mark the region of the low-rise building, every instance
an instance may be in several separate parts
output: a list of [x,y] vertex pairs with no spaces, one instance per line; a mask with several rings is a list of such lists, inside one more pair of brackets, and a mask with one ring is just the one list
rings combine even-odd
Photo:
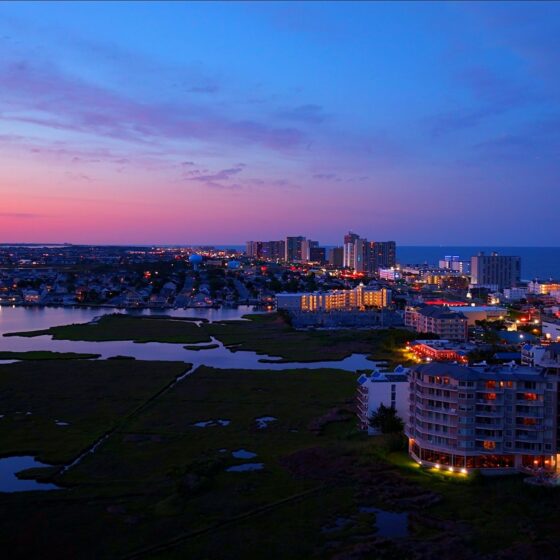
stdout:
[[377,411],[382,404],[388,408],[393,408],[405,424],[408,420],[409,409],[408,404],[408,369],[399,365],[392,373],[375,371],[370,374],[361,374],[358,379],[357,400],[357,411],[359,428],[371,434],[376,433],[369,421],[373,413]]
[[334,290],[323,292],[283,293],[276,294],[277,309],[282,309],[288,311],[299,311],[306,312],[325,311],[366,309],[371,307],[382,308],[390,307],[392,296],[391,290],[384,288],[379,289],[366,287],[361,284],[355,288],[350,290]]
[[542,320],[542,335],[548,340],[556,342],[560,340],[560,320],[552,319],[547,318]]
[[405,311],[405,326],[421,333],[432,333],[449,340],[467,340],[468,332],[467,318],[463,314],[452,311],[447,307],[429,306],[423,306],[419,307],[407,307]]
[[457,306],[452,309],[455,312],[461,313],[467,317],[468,326],[476,325],[476,321],[492,321],[503,320],[507,315],[507,311],[504,307],[490,306]]
[[464,364],[468,363],[468,353],[474,350],[476,345],[465,342],[458,342],[442,339],[436,339],[434,340],[416,340],[408,345],[409,350],[413,352],[419,360],[432,361],[443,361],[456,362]]

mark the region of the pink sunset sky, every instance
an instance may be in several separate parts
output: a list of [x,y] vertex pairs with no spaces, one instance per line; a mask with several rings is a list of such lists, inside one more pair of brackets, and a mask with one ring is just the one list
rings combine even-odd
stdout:
[[[275,239],[302,234],[327,244],[338,243],[349,228],[371,239],[394,239],[403,244],[445,244],[560,245],[555,216],[559,207],[560,85],[557,69],[560,58],[560,5],[491,4],[349,3],[13,3],[0,4],[0,242],[240,244],[249,239]],[[533,225],[537,215],[539,227],[519,227],[528,217]]]

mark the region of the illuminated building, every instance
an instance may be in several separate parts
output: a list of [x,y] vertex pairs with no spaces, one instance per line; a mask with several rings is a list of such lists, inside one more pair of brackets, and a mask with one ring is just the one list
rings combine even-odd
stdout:
[[443,361],[456,362],[464,364],[468,363],[468,353],[473,350],[475,346],[466,342],[459,343],[442,339],[434,340],[414,340],[407,348],[416,355],[417,358],[429,361]]
[[548,295],[554,292],[560,291],[560,281],[550,281],[540,282],[535,280],[528,283],[527,288],[528,293],[543,295]]
[[443,259],[439,261],[439,268],[444,269],[455,271],[463,274],[469,274],[471,269],[471,261],[462,261],[459,256],[446,255]]
[[552,319],[542,319],[542,333],[543,337],[550,341],[555,342],[560,341],[560,321]]
[[379,289],[372,289],[361,285],[351,290],[333,290],[328,292],[290,293],[280,293],[276,295],[277,309],[308,312],[321,311],[348,310],[355,310],[364,309],[372,307],[381,308],[385,308],[390,306],[392,297],[392,291],[385,288]]
[[396,243],[393,241],[369,241],[350,231],[344,238],[343,251],[343,266],[360,273],[374,274],[381,268],[387,268],[394,267],[396,263]]
[[449,340],[467,340],[468,331],[467,320],[464,314],[451,311],[448,307],[428,306],[422,307],[407,307],[405,311],[405,326],[421,333],[432,333]]
[[409,453],[412,458],[426,466],[440,466],[455,469],[477,469],[495,471],[546,469],[555,472],[558,464],[556,434],[557,397],[558,383],[556,376],[547,376],[540,369],[510,364],[503,366],[468,367],[449,363],[433,362],[413,367],[409,375],[409,417],[405,431],[409,439]]

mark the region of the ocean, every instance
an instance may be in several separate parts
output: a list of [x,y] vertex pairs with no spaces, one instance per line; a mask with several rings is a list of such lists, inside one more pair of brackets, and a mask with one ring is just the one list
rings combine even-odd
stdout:
[[531,280],[537,278],[542,280],[551,278],[560,279],[560,247],[517,247],[443,246],[397,246],[397,261],[401,264],[413,264],[424,263],[435,264],[446,255],[457,255],[463,260],[470,260],[471,256],[477,255],[481,251],[489,254],[494,251],[501,255],[516,256],[521,257],[521,280]]

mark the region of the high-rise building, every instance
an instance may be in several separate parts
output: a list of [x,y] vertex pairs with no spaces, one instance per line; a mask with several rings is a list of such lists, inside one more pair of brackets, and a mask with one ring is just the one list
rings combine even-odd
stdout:
[[261,256],[263,243],[260,241],[246,241],[246,256],[254,258],[260,258]]
[[302,262],[302,245],[306,238],[302,236],[293,236],[291,237],[286,237],[285,246],[285,260],[288,262]]
[[310,239],[304,239],[301,244],[301,260],[304,262],[309,262],[311,259],[311,250],[318,247],[318,241],[308,240]]
[[396,262],[396,243],[393,241],[369,241],[350,231],[344,238],[344,243],[343,247],[344,251],[343,265],[354,270],[355,272],[371,274],[375,273],[381,268],[390,268],[395,266]]
[[311,262],[318,263],[322,264],[326,262],[326,251],[324,247],[320,247],[316,246],[310,248],[309,260]]
[[382,268],[387,269],[396,266],[396,243],[393,241],[371,241],[369,244],[369,250],[367,271],[371,274],[376,273]]
[[360,237],[359,235],[352,232],[348,232],[344,237],[343,250],[343,266],[349,268],[353,268],[354,264],[355,243]]
[[262,258],[267,260],[276,261],[281,260],[285,258],[285,240],[279,240],[277,241],[268,241],[262,243]]
[[342,268],[344,261],[344,251],[343,247],[334,247],[328,249],[327,254],[327,260],[329,264],[337,268]]
[[471,286],[478,288],[484,287],[493,290],[500,290],[516,286],[520,281],[520,273],[521,265],[519,256],[507,256],[499,255],[494,252],[490,255],[486,255],[482,252],[471,258]]

